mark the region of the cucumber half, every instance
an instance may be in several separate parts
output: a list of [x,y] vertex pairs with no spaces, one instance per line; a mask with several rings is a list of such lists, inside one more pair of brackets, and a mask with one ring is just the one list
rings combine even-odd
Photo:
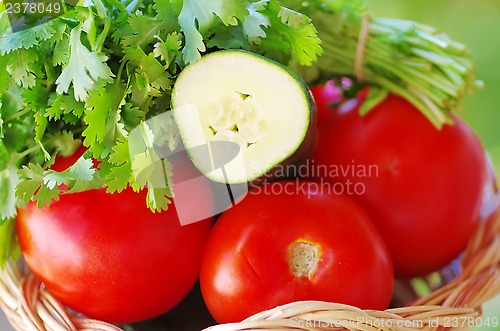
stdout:
[[[225,50],[211,53],[185,68],[178,77],[175,83],[171,99],[172,112],[185,147],[194,164],[201,172],[214,181],[232,184],[253,181],[272,171],[276,166],[286,161],[294,162],[304,157],[311,148],[314,139],[307,133],[311,131],[315,111],[314,103],[307,85],[297,76],[283,65],[256,54],[238,50]],[[225,160],[223,166],[214,158]],[[194,148],[205,144],[206,149]],[[238,155],[228,160],[228,155]],[[204,153],[195,152],[205,149]],[[218,142],[229,142],[224,145]]]

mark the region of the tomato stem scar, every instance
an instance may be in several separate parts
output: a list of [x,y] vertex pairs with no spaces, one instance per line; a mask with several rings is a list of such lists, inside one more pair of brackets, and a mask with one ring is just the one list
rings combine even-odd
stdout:
[[293,275],[297,277],[305,277],[310,280],[318,267],[319,259],[319,249],[318,245],[311,243],[303,241],[297,241],[289,246],[289,262],[290,270]]

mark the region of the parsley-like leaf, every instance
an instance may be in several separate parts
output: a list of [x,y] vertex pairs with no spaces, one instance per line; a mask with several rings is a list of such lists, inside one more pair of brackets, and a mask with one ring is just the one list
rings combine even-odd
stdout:
[[183,41],[182,35],[176,32],[173,32],[167,36],[165,41],[161,40],[154,45],[154,55],[159,58],[166,63],[165,66],[167,69],[173,61],[178,57],[182,44],[182,39]]
[[113,83],[99,88],[91,93],[87,101],[84,119],[87,126],[83,133],[85,138],[84,143],[95,154],[99,155],[106,149],[110,150],[114,143],[115,138],[123,133],[123,125],[120,121],[120,114],[121,108],[125,103],[124,97],[125,97],[126,86],[121,82],[119,78],[116,78]]
[[[6,73],[0,83],[0,171],[5,170],[7,163],[19,169],[18,202],[34,200],[43,205],[59,198],[61,184],[65,192],[106,186],[108,192],[119,192],[129,186],[136,190],[146,187],[149,191],[147,205],[154,210],[166,210],[172,194],[168,178],[172,175],[167,154],[179,145],[179,137],[175,125],[163,118],[170,106],[171,91],[176,78],[184,67],[200,58],[203,53],[224,49],[241,48],[271,57],[285,64],[308,64],[318,52],[315,32],[307,17],[282,8],[277,0],[213,0],[209,1],[187,0],[129,0],[125,1],[89,0],[82,6],[77,6],[63,16],[39,26],[13,34],[6,12],[0,12],[0,72]],[[68,172],[58,173],[44,169],[57,155],[70,153],[82,141],[89,149],[85,154],[100,161],[99,170],[90,175],[90,163],[81,169],[74,168],[75,175]],[[134,140],[134,131],[137,127],[148,128],[139,135],[139,145]],[[2,217],[10,216],[4,211]]]
[[81,157],[74,164],[64,171],[58,172],[51,170],[45,171],[43,183],[50,189],[51,189],[64,183],[70,184],[75,181],[91,181],[96,170],[91,159],[88,159]]
[[115,33],[115,38],[122,38],[121,44],[124,50],[126,51],[131,48],[133,49],[153,42],[158,34],[162,27],[161,22],[151,17],[143,15],[133,14],[128,20],[128,24],[120,30]]
[[35,131],[35,141],[41,141],[45,133],[48,123],[48,118],[45,116],[49,95],[48,91],[42,85],[39,79],[31,89],[24,89],[22,95],[24,103],[28,105],[34,112],[34,118],[36,125],[34,129]]
[[[50,119],[57,120],[61,119],[65,115],[71,114],[78,118],[79,118],[83,115],[85,108],[85,104],[80,101],[76,101],[73,93],[60,95],[55,93],[49,97],[48,103],[51,105],[46,109],[45,115]],[[72,91],[71,87],[69,91]]]
[[41,207],[45,205],[49,205],[53,200],[59,200],[59,190],[58,186],[50,188],[46,186],[44,181],[45,177],[45,170],[40,165],[31,163],[27,166],[23,166],[19,173],[21,180],[16,189],[16,197],[26,203],[31,200],[38,201],[38,206]]
[[4,55],[16,50],[23,49],[29,49],[40,44],[43,41],[48,40],[53,37],[56,31],[52,26],[50,22],[45,24],[38,25],[28,29],[24,30],[14,33],[10,31],[5,31],[2,35],[0,39],[0,54]]
[[178,18],[181,29],[185,36],[185,46],[182,52],[185,63],[193,63],[201,57],[200,52],[204,52],[206,49],[203,39],[203,34],[216,22],[218,17],[225,26],[233,25],[234,26],[238,24],[238,19],[243,20],[248,13],[246,1],[232,0],[214,0],[208,1],[188,0],[184,0],[182,9]]
[[70,58],[68,63],[64,68],[61,74],[56,81],[58,94],[67,93],[72,82],[74,89],[74,96],[77,101],[86,100],[90,91],[94,89],[96,82],[101,79],[108,80],[112,75],[110,68],[106,65],[107,56],[92,52],[83,45],[80,39],[82,30],[81,25],[71,31],[70,38]]
[[107,192],[109,193],[120,192],[128,186],[129,182],[134,181],[132,174],[132,170],[131,166],[128,139],[122,136],[123,137],[118,138],[117,144],[112,148],[112,152],[109,157],[109,172],[106,177],[105,185],[107,186]]
[[39,59],[37,51],[33,49],[29,50],[25,49],[18,49],[13,54],[11,63],[7,67],[7,71],[12,77],[17,85],[27,88],[34,86],[36,82],[35,80],[36,78],[35,72],[37,72],[37,67],[36,63]]
[[[308,17],[300,13],[281,6],[277,0],[269,0],[267,8],[263,13],[270,19],[270,23],[269,27],[265,29],[266,34],[266,38],[261,39],[260,47],[264,52],[264,54],[281,62],[287,64],[290,60],[295,59],[302,65],[310,65],[318,59],[318,56],[322,54],[321,41],[318,37],[316,29]],[[292,52],[286,51],[290,48]]]
[[147,204],[152,212],[160,212],[163,210],[167,210],[168,206],[172,201],[168,198],[172,198],[172,192],[169,187],[157,188],[152,186],[148,186],[147,198]]
[[121,116],[126,129],[131,130],[139,125],[142,120],[144,120],[145,115],[143,111],[138,107],[134,107],[131,103],[126,103],[123,108],[121,112]]
[[269,27],[270,23],[269,18],[260,12],[264,10],[269,0],[261,0],[254,3],[251,3],[248,8],[249,14],[243,21],[243,30],[245,34],[250,42],[258,43],[261,38],[265,38],[266,34],[263,28]]
[[53,52],[53,65],[65,65],[68,63],[70,55],[70,41],[68,37],[64,36],[56,45]]
[[86,188],[99,186],[100,182],[99,178],[95,176],[96,172],[92,160],[80,157],[77,162],[64,171],[60,172],[52,170],[45,170],[40,165],[32,164],[23,167],[19,172],[21,180],[16,189],[16,197],[26,203],[31,200],[38,201],[38,207],[51,204],[54,201],[59,200],[61,192],[60,185],[65,184],[66,186],[65,191],[69,192],[80,191],[82,187]]

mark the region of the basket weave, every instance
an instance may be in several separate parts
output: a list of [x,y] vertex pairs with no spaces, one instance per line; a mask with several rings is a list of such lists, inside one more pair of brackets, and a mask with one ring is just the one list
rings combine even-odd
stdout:
[[[442,330],[448,327],[454,330],[465,329],[474,325],[482,313],[481,305],[500,293],[500,215],[497,196],[494,212],[478,226],[469,243],[461,260],[461,273],[449,283],[404,307],[381,311],[363,310],[350,306],[332,303],[313,301],[296,302],[259,313],[240,323],[224,324],[212,326],[206,331],[281,330],[296,330],[315,331],[326,330],[379,331]],[[21,265],[10,262],[0,272],[0,305],[13,327],[19,331],[123,331],[119,327],[102,322],[85,318],[68,312],[64,306],[48,292],[38,280]]]

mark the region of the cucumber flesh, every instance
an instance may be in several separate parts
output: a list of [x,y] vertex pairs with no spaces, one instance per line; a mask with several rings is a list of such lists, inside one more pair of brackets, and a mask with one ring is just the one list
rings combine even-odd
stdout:
[[[244,51],[234,50],[213,52],[185,68],[178,77],[172,93],[172,111],[185,147],[193,162],[206,176],[218,182],[233,183],[249,182],[262,176],[295,153],[302,144],[311,125],[314,104],[307,86],[296,76],[285,67],[264,57]],[[224,166],[224,170],[213,168],[214,161],[207,164],[206,158],[189,151],[195,147],[204,144],[210,145],[216,141],[226,141],[238,145],[240,150],[238,156]]]

